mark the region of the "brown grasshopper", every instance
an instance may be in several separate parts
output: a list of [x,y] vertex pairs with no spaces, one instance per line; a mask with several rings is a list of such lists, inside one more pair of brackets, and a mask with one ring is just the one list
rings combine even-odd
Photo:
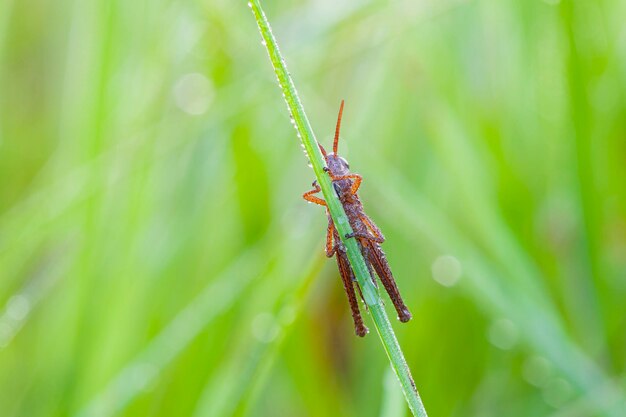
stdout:
[[[377,226],[365,213],[357,193],[363,178],[357,173],[350,173],[348,162],[337,154],[340,128],[344,104],[343,99],[340,106],[335,133],[332,153],[327,153],[320,143],[319,147],[328,166],[323,169],[329,174],[336,192],[349,220],[353,233],[348,234],[345,238],[356,238],[368,268],[373,281],[375,271],[386,290],[398,314],[398,318],[402,323],[411,320],[411,314],[403,301],[396,284],[384,252],[380,246],[385,241],[385,237]],[[360,312],[355,292],[355,286],[361,292],[348,259],[345,248],[341,241],[327,208],[328,223],[326,241],[326,256],[331,257],[335,255],[342,280],[351,308],[356,334],[362,337],[368,333],[368,328],[364,325]],[[303,198],[308,201],[326,207],[326,201],[314,195],[322,190],[315,180],[312,185],[314,189],[303,194]]]

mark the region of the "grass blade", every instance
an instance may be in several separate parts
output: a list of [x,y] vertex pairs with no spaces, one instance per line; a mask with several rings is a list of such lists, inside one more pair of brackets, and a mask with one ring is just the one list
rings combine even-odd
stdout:
[[271,28],[258,0],[252,0],[247,4],[251,7],[267,50],[294,124],[301,140],[325,199],[331,216],[347,250],[347,254],[379,335],[392,366],[400,382],[407,402],[414,416],[426,417],[427,415],[392,327],[388,319],[378,292],[372,281],[366,265],[355,239],[345,239],[346,234],[353,233],[342,205],[335,193],[330,179],[323,169],[325,165],[323,157],[318,147],[314,134],[287,68],[284,60],[280,53],[277,42],[272,33]]

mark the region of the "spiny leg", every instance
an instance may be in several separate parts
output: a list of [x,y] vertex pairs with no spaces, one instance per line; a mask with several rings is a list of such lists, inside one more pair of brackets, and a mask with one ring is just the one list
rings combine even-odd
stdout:
[[[373,284],[377,287],[377,283],[374,277],[374,272],[371,264],[368,259],[367,248],[362,245],[360,241],[358,243],[359,249],[364,259],[369,272],[370,277]],[[333,235],[335,244],[333,250],[337,252],[337,253],[342,252],[347,260],[346,250],[340,238],[337,230],[333,225]],[[365,301],[359,285],[357,284],[356,286],[363,301],[365,304]],[[353,273],[352,275],[352,280],[357,283]],[[367,310],[367,303],[366,308]]]
[[368,306],[366,302],[365,301],[361,288],[358,284],[358,282],[354,281],[354,286],[356,287],[360,297],[363,302],[363,303],[367,312],[368,309]]
[[[346,254],[345,249],[332,220],[331,216],[327,212],[328,218],[327,238],[326,247],[326,257],[332,257],[334,253],[336,256],[339,270],[342,280],[350,305],[357,336],[363,337],[368,333],[368,329],[364,326],[354,291],[354,286],[356,285],[362,300],[363,296],[361,290],[356,282],[354,274]],[[333,238],[335,243],[333,244]]]
[[375,241],[378,243],[384,243],[385,239],[385,238],[382,232],[377,226],[365,213],[360,213],[359,217],[362,221],[369,229],[377,240]]
[[[368,250],[369,245],[368,241],[374,239],[370,235],[353,232],[346,234],[346,238],[356,237],[359,238],[357,242],[360,251],[365,261],[366,266],[367,266],[372,283],[377,287],[378,285],[375,279],[374,271],[370,260],[369,249]],[[340,241],[337,230],[335,228],[335,241]],[[365,239],[365,243],[364,245],[360,238]],[[361,291],[360,288],[359,286],[359,291]]]
[[352,232],[353,233],[348,233],[344,236],[347,238],[352,238],[354,237],[377,243],[382,243],[384,242],[384,238],[376,237],[369,234],[368,233]]
[[336,176],[331,176],[332,181],[338,181],[348,179],[353,179],[354,181],[350,189],[352,194],[356,194],[361,184],[362,180],[362,176],[358,174],[346,174],[348,175]]
[[354,274],[351,268],[349,261],[345,252],[337,250],[336,253],[336,257],[339,270],[341,276],[345,291],[347,295],[351,310],[356,334],[361,337],[365,336],[368,332],[367,328],[364,324],[360,312],[354,288],[355,283]]
[[368,216],[361,212],[358,216],[360,220],[364,223],[371,233],[371,234],[359,232],[354,232],[346,234],[346,238],[350,238],[355,237],[363,239],[380,244],[384,243],[385,238],[382,232]]
[[[345,251],[344,245],[339,238],[331,216],[327,210],[328,221],[326,241],[326,246],[325,251],[328,258],[332,257],[337,251]],[[334,239],[334,245],[333,242],[333,237]]]
[[371,280],[374,285],[374,286],[378,287],[378,283],[376,282],[375,277],[374,270],[372,269],[372,265],[370,259],[369,246],[366,242],[365,246],[361,241],[357,241],[360,248],[361,253],[365,261],[365,263],[368,269]]
[[316,180],[311,185],[315,188],[303,194],[303,198],[308,201],[319,205],[326,206],[327,206],[326,202],[322,199],[313,195],[314,194],[318,193],[322,190]]
[[368,256],[369,260],[372,264],[385,288],[398,314],[398,317],[402,323],[411,320],[411,314],[403,301],[388,263],[385,255],[381,248],[376,244],[369,244]]

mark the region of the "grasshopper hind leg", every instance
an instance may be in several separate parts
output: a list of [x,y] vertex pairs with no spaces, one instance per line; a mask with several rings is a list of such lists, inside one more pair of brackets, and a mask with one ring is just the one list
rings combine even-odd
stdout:
[[350,305],[356,333],[358,337],[364,337],[369,332],[368,328],[364,325],[362,317],[359,308],[354,286],[358,285],[355,281],[354,274],[351,268],[349,261],[345,252],[337,249],[336,254],[337,263],[342,280],[348,299]]
[[376,271],[392,302],[398,314],[398,317],[401,322],[408,322],[412,317],[401,296],[398,288],[389,266],[385,255],[380,246],[373,244],[369,246],[368,255],[368,259]]

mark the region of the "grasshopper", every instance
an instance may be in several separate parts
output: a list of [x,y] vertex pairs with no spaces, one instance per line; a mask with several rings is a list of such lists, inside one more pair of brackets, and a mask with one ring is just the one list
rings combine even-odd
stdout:
[[[388,294],[396,310],[400,321],[405,323],[411,319],[411,314],[402,299],[385,255],[380,245],[385,241],[384,235],[374,222],[365,214],[363,206],[357,193],[362,181],[362,175],[350,172],[348,161],[338,155],[339,134],[344,105],[343,99],[340,106],[336,127],[332,153],[327,153],[323,146],[318,144],[326,162],[324,169],[330,177],[336,192],[348,218],[353,231],[344,237],[356,239],[373,281],[375,271]],[[363,300],[362,294],[347,256],[345,247],[342,242],[328,210],[325,200],[314,195],[321,191],[319,184],[315,180],[312,185],[313,189],[303,194],[305,200],[325,207],[328,221],[325,250],[327,258],[335,256],[351,309],[356,334],[361,337],[365,336],[368,332],[368,328],[364,325],[355,292],[355,286]]]

